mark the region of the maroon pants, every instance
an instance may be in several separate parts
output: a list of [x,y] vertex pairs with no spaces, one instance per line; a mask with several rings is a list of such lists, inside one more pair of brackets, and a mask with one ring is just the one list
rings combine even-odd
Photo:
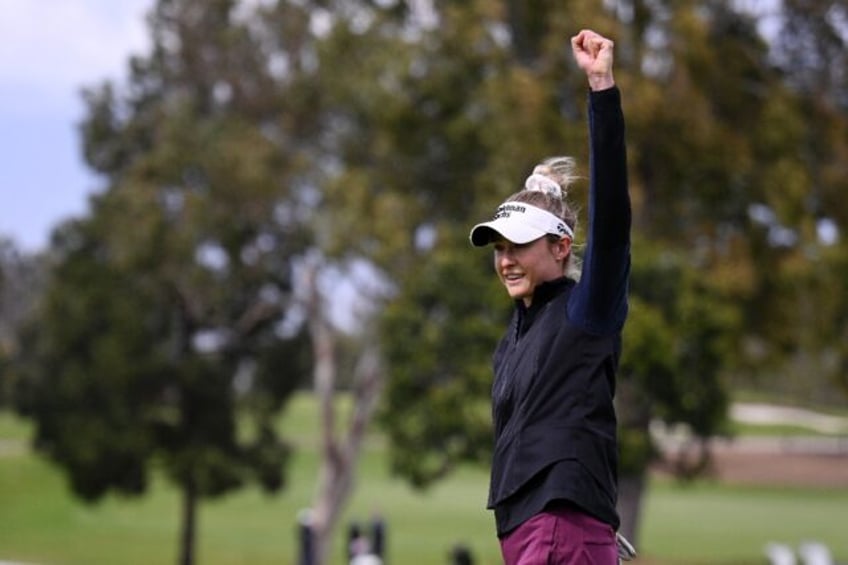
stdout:
[[529,519],[501,540],[501,548],[505,565],[618,565],[618,557],[614,531],[611,526],[575,509],[565,507],[547,510]]

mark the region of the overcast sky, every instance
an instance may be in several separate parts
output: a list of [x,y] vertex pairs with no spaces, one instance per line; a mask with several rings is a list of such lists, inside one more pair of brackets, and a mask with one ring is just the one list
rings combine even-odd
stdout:
[[155,0],[0,0],[0,164],[0,236],[11,238],[24,251],[35,251],[46,246],[51,229],[62,219],[81,214],[86,210],[88,196],[98,185],[98,179],[84,166],[77,126],[84,114],[80,88],[96,85],[107,79],[123,82],[129,54],[144,54],[149,46],[144,16]]

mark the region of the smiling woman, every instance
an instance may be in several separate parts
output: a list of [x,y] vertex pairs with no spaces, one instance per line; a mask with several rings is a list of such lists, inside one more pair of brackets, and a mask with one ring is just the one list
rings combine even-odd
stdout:
[[25,251],[34,252],[45,246],[51,231],[61,219],[84,212],[87,195],[96,183],[80,158],[80,143],[76,133],[76,125],[82,113],[81,88],[120,76],[126,68],[129,55],[145,49],[149,42],[145,31],[144,16],[153,4],[153,0],[132,0],[117,2],[106,0],[69,0],[50,4],[47,10],[41,3],[22,0],[3,2],[3,16],[0,20],[0,33],[4,48],[0,50],[0,150],[4,164],[0,172],[0,188],[3,192],[4,204],[0,209],[0,237],[10,238]]
[[474,246],[494,245],[494,269],[516,306],[513,317],[494,354],[492,397],[495,437],[488,506],[493,511],[504,560],[507,565],[538,563],[616,565],[619,557],[632,558],[632,547],[616,533],[620,520],[616,510],[617,474],[616,418],[613,403],[616,372],[621,351],[621,332],[626,317],[630,240],[630,204],[627,179],[623,112],[612,70],[614,42],[594,32],[584,29],[570,40],[575,60],[588,77],[591,159],[588,238],[580,280],[573,273],[572,245],[575,235],[576,216],[564,198],[573,179],[573,160],[562,157],[548,158],[535,167],[522,190],[508,198],[498,209],[493,220],[475,225],[469,237]]

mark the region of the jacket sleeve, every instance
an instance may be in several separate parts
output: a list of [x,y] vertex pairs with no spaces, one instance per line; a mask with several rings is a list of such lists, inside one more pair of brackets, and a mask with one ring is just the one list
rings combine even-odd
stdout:
[[588,208],[588,233],[580,279],[569,302],[568,313],[571,322],[594,334],[605,334],[620,330],[626,317],[630,254],[631,209],[628,186],[624,119],[619,88],[614,87],[602,91],[590,92],[588,116],[590,144],[590,184]]

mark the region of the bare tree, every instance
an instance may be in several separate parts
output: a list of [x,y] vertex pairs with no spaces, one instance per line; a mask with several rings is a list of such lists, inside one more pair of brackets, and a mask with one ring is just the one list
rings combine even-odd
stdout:
[[368,425],[372,419],[383,384],[383,377],[374,340],[363,340],[364,345],[355,367],[352,382],[352,404],[348,425],[338,429],[336,423],[340,416],[336,393],[339,372],[337,331],[328,319],[329,305],[320,290],[318,282],[321,266],[314,260],[306,269],[306,310],[314,357],[314,388],[319,408],[319,424],[321,428],[320,468],[314,502],[309,514],[309,525],[311,529],[313,554],[309,563],[321,565],[327,561],[329,545],[340,516],[353,490],[358,462]]

